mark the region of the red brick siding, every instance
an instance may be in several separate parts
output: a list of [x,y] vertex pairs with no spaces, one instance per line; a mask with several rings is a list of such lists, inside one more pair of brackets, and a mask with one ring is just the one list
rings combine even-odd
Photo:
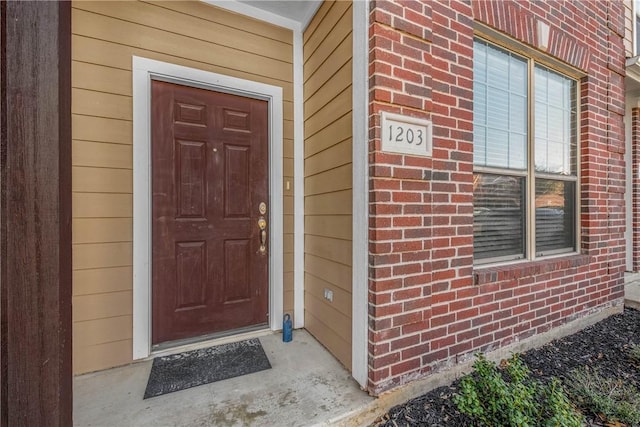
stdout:
[[[370,91],[370,163],[369,390],[374,395],[470,357],[476,352],[490,350],[550,329],[622,301],[624,261],[624,143],[622,121],[624,111],[623,76],[624,52],[618,26],[623,12],[620,2],[567,2],[453,1],[397,2],[371,1],[369,77]],[[534,48],[537,43],[537,20],[541,20],[550,26],[549,54],[586,73],[580,84],[581,200],[581,254],[551,260],[519,263],[508,267],[473,268],[473,26],[474,18]],[[433,154],[432,159],[380,152],[379,111],[390,111],[433,120]]]
[[[631,139],[632,183],[632,208],[633,224],[640,224],[640,108],[633,108],[631,121],[632,129]],[[640,229],[634,227],[632,231],[632,260],[634,272],[640,271]]]

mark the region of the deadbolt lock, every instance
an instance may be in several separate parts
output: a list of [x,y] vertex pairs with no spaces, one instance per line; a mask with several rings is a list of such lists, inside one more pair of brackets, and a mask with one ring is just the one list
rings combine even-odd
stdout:
[[262,216],[263,215],[266,213],[267,207],[265,202],[261,202],[259,205],[259,212]]

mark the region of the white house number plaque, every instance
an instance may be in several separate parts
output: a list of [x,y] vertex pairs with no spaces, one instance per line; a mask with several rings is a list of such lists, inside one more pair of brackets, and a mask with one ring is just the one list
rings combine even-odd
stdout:
[[387,112],[381,112],[381,129],[382,133],[381,138],[382,151],[428,157],[432,156],[432,125],[431,121]]

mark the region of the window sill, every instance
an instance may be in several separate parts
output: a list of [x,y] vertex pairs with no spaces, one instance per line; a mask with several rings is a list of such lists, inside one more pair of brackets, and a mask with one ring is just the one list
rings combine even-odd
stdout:
[[479,285],[539,275],[544,273],[569,269],[587,265],[589,262],[589,256],[580,254],[572,254],[563,256],[533,261],[525,261],[507,265],[480,267],[474,269],[474,284]]

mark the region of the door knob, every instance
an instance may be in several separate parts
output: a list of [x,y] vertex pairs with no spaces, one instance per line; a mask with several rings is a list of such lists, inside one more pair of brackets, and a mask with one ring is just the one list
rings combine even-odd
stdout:
[[260,231],[260,245],[259,250],[258,252],[262,254],[266,253],[266,242],[267,234],[266,230],[267,222],[264,217],[260,217],[258,220],[258,227]]

